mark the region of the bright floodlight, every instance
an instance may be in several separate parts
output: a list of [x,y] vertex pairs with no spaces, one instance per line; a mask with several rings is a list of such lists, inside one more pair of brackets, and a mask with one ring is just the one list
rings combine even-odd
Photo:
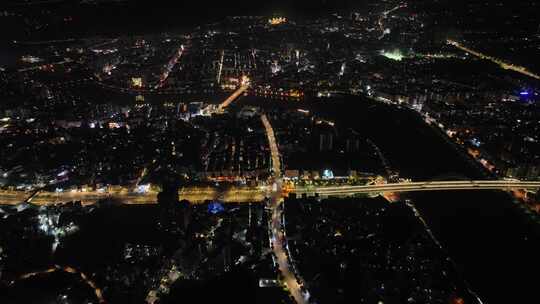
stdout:
[[244,85],[249,85],[250,83],[250,78],[248,76],[244,75],[243,77],[242,75],[241,84]]

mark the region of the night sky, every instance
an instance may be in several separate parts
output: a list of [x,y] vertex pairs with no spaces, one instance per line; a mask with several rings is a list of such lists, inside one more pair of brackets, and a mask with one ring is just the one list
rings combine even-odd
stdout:
[[[283,15],[291,18],[319,16],[335,12],[347,13],[353,11],[365,11],[370,9],[370,3],[380,3],[380,0],[274,0],[270,1],[250,0],[232,0],[228,1],[202,0],[187,1],[179,0],[57,0],[1,0],[0,5],[0,13],[5,11],[18,13],[18,17],[0,17],[0,41],[21,40],[38,40],[88,37],[99,35],[145,34],[159,32],[172,32],[215,21],[219,21],[226,16],[251,15]],[[445,28],[460,27],[469,30],[475,27],[481,27],[503,31],[520,31],[529,32],[538,30],[538,10],[530,10],[531,6],[540,6],[535,0],[525,0],[521,1],[503,0],[496,2],[481,0],[458,1],[442,0],[416,0],[406,2],[417,11],[429,12],[436,21],[437,26]],[[460,16],[462,20],[456,20],[455,16]],[[450,15],[442,14],[449,11]],[[470,5],[476,6],[471,10]]]
[[[0,12],[4,10],[21,14],[22,18],[8,17],[0,18],[0,33],[3,39],[7,40],[20,39],[48,39],[63,38],[54,36],[59,34],[70,35],[91,36],[95,34],[107,34],[111,35],[127,33],[134,33],[141,34],[164,30],[171,31],[220,20],[225,16],[244,15],[284,15],[290,17],[315,16],[335,11],[342,11],[360,7],[367,1],[339,0],[282,0],[265,2],[253,0],[217,1],[213,0],[175,1],[155,0],[151,1],[133,0],[124,1],[102,0],[71,1],[67,0],[51,1],[30,1],[16,0],[2,0],[0,6]],[[47,29],[34,30],[34,25],[47,24]],[[69,18],[70,22],[64,22],[63,18]]]

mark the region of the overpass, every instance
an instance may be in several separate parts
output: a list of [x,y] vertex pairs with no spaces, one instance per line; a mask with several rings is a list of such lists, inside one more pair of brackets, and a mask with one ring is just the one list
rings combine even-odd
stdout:
[[475,180],[467,181],[433,181],[396,183],[372,185],[352,186],[308,187],[302,187],[294,189],[291,193],[298,195],[313,195],[317,194],[325,196],[332,196],[349,195],[365,193],[403,192],[435,191],[458,190],[510,190],[525,189],[536,190],[540,189],[540,181],[518,181],[496,180],[487,180],[483,181]]
[[[373,185],[320,187],[297,187],[288,193],[312,195],[316,194],[330,196],[348,195],[366,193],[405,192],[432,191],[457,190],[536,190],[540,189],[540,181],[508,181],[504,180],[478,181],[443,181],[409,182]],[[39,189],[30,192],[20,191],[10,191],[0,190],[0,204],[9,205],[16,205],[22,202],[28,202],[39,206],[59,204],[72,201],[81,201],[83,205],[91,205],[103,199],[110,198],[122,201],[126,204],[155,204],[157,200],[157,191],[151,189],[144,193],[134,193],[126,186],[101,192],[96,190],[82,192],[78,191],[53,192]],[[234,187],[224,190],[219,190],[213,187],[199,187],[191,186],[179,189],[179,198],[188,200],[195,204],[202,203],[206,201],[220,199],[226,203],[232,202],[245,203],[264,200],[266,187],[261,188],[253,187]],[[267,118],[263,116],[262,120],[267,130],[272,159],[272,170],[276,179],[281,176],[280,159],[275,137]]]

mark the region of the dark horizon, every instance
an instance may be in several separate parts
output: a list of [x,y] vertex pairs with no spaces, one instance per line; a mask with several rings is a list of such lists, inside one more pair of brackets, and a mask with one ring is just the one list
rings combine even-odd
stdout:
[[[24,4],[13,5],[5,4],[3,9],[0,4],[0,11],[23,13],[25,15],[34,16],[36,20],[42,20],[50,29],[40,29],[39,37],[50,36],[60,37],[70,33],[81,37],[97,35],[118,35],[123,33],[146,34],[161,31],[176,31],[218,21],[228,16],[259,15],[269,16],[273,15],[286,16],[290,18],[311,17],[334,11],[341,11],[359,6],[348,0],[341,0],[329,2],[324,0],[314,1],[301,0],[289,1],[274,1],[261,4],[243,0],[231,3],[206,0],[176,3],[169,1],[156,0],[151,5],[142,1],[133,1],[119,2],[111,1],[91,3],[81,3],[77,1],[36,1],[34,5]],[[1,40],[12,40],[16,38],[20,40],[21,34],[32,40],[33,24],[29,24],[24,18],[0,18],[0,25],[4,25],[0,28]],[[63,21],[64,17],[70,21]]]
[[[217,22],[228,16],[258,15],[265,16],[285,16],[291,19],[327,16],[337,11],[347,17],[353,12],[371,12],[377,1],[371,0],[354,1],[350,0],[291,0],[266,1],[262,3],[244,0],[229,2],[219,2],[204,0],[176,3],[171,1],[157,0],[152,2],[136,0],[117,1],[113,0],[97,0],[75,1],[66,0],[40,1],[11,1],[0,3],[0,11],[16,15],[0,17],[0,40],[8,41],[25,37],[29,40],[47,37],[52,39],[65,38],[83,38],[99,35],[144,34],[187,29],[213,22]],[[418,14],[432,14],[436,16],[432,22],[444,30],[451,29],[463,30],[475,27],[482,29],[496,29],[500,31],[511,31],[519,29],[523,31],[539,31],[538,17],[530,7],[539,5],[531,1],[517,1],[503,0],[504,6],[493,3],[482,8],[482,1],[466,1],[458,5],[455,1],[441,0],[439,1],[420,1],[408,3],[410,10]],[[473,13],[468,11],[470,6],[478,6]],[[450,18],[447,16],[461,16],[462,20]],[[521,16],[516,20],[515,15]]]

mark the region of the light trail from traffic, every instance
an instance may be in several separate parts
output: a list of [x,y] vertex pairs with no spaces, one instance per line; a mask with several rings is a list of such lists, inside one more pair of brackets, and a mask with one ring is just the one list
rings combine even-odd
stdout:
[[514,71],[535,79],[540,80],[540,75],[534,73],[530,71],[525,67],[512,64],[499,59],[479,52],[471,49],[464,46],[460,43],[454,40],[448,39],[447,42],[450,45],[452,45],[461,50],[465,52],[475,56],[482,59],[491,61],[499,65],[501,68]]

